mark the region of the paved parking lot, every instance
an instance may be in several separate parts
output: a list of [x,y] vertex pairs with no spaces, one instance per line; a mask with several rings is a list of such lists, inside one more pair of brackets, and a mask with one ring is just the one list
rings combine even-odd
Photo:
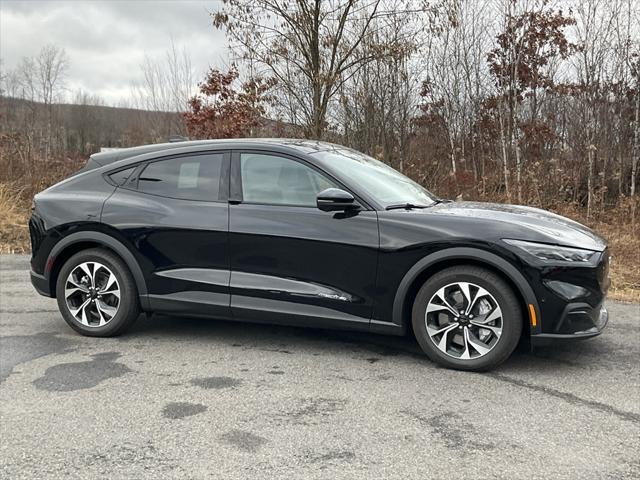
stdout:
[[1,256],[0,263],[0,475],[4,478],[297,478],[544,479],[616,479],[640,477],[640,306],[609,302],[612,323],[598,339],[516,355],[496,371],[482,375],[440,369],[423,357],[414,341],[401,338],[168,317],[141,318],[127,335],[113,339],[95,339],[78,336],[65,325],[53,300],[37,296],[29,284],[27,256]]

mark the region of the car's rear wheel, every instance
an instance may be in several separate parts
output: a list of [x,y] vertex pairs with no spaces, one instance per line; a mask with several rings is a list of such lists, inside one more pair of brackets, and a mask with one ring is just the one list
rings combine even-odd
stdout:
[[517,297],[508,284],[499,276],[488,270],[473,266],[456,266],[441,271],[433,275],[422,287],[417,294],[412,311],[412,325],[417,340],[425,353],[434,361],[446,367],[464,370],[481,371],[495,367],[508,358],[517,346],[522,330],[522,314]]
[[120,334],[134,322],[140,313],[136,286],[129,270],[124,262],[113,253],[100,249],[90,249],[75,254],[64,264],[58,276],[56,288],[56,296],[59,308],[66,322],[76,331],[86,336],[108,337]]

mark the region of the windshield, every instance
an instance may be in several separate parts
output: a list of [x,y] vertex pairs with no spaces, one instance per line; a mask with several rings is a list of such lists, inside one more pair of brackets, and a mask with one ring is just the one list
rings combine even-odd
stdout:
[[322,163],[345,178],[352,179],[366,193],[385,207],[400,204],[412,204],[418,206],[429,206],[436,203],[436,197],[417,183],[380,161],[359,152],[348,149],[337,149],[313,153],[314,156],[320,159]]

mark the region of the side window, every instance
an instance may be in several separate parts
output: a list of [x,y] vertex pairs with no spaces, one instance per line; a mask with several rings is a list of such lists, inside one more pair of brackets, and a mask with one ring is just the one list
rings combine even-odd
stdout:
[[120,186],[124,184],[129,177],[135,170],[138,167],[136,166],[110,174],[109,177],[116,185]]
[[276,204],[302,206],[315,206],[317,193],[331,187],[338,187],[334,183],[324,176],[311,168],[299,162],[283,157],[267,154],[241,153],[240,159],[243,200],[250,203]]
[[179,157],[150,163],[139,175],[138,184],[138,189],[144,193],[186,200],[215,201],[219,199],[220,178],[224,157],[224,153],[216,154],[197,155],[186,157]]

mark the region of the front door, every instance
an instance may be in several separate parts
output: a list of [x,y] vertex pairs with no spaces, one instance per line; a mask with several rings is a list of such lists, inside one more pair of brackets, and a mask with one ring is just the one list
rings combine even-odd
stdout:
[[323,212],[316,207],[316,194],[329,187],[345,188],[311,165],[298,158],[262,151],[237,151],[232,156],[230,215],[231,307],[234,319],[346,328],[362,328],[368,325],[372,312],[379,241],[376,212],[364,209],[354,213]]

